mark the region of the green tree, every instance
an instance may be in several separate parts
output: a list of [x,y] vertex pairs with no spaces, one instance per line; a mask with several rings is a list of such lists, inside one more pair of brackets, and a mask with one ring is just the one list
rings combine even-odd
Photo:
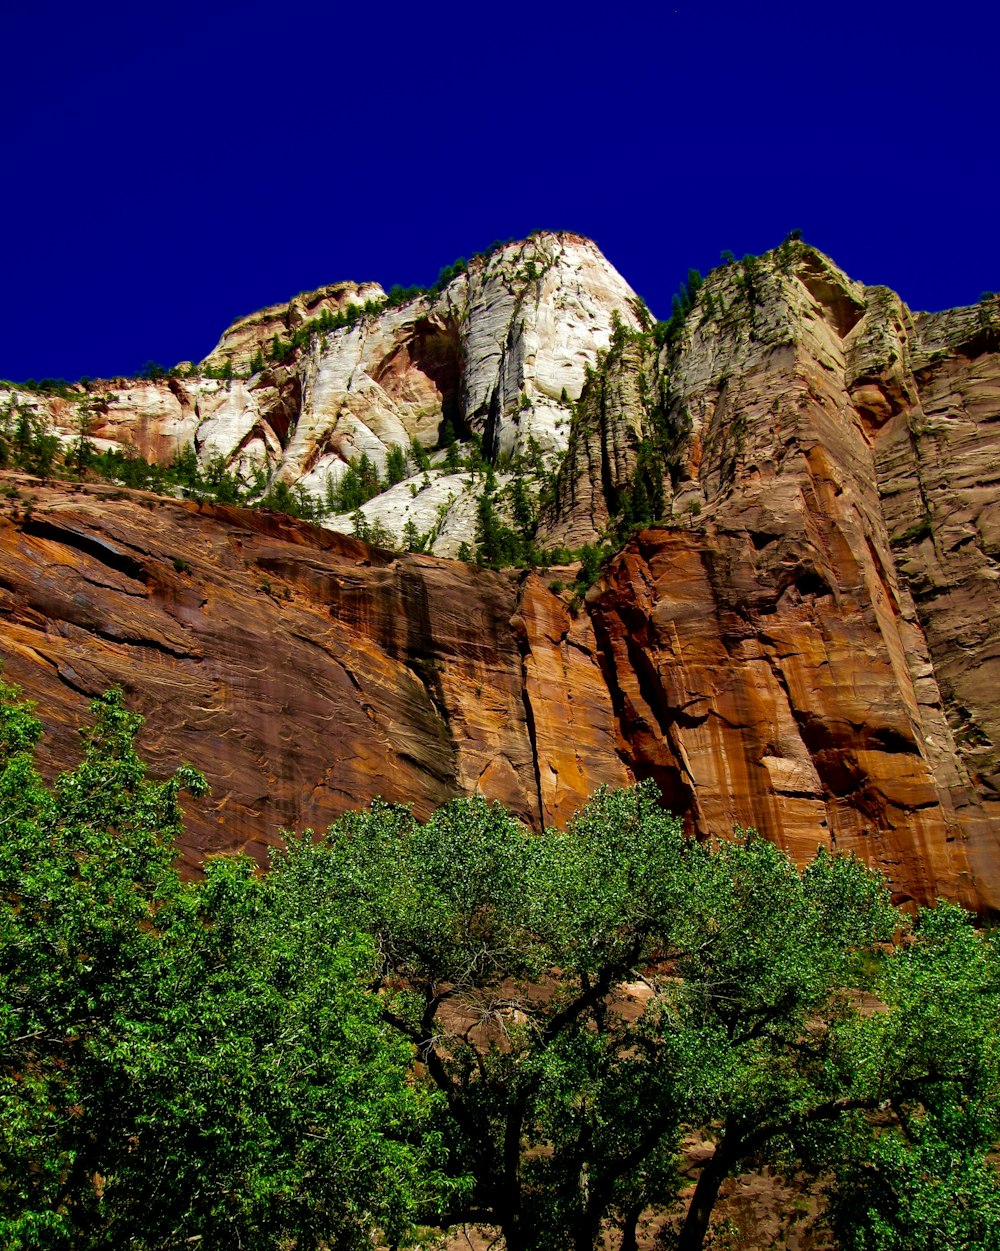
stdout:
[[[579,550],[580,569],[575,580],[575,586],[583,592],[593,585],[601,574],[602,567],[609,554],[608,549],[598,545],[587,543]],[[553,563],[566,563],[558,558],[562,553],[553,553]]]
[[428,536],[420,532],[415,522],[410,518],[405,523],[402,534],[403,546],[407,552],[422,552],[427,548]]
[[510,482],[508,493],[512,517],[525,544],[531,543],[536,527],[536,509],[523,476],[517,473]]
[[60,445],[58,437],[46,431],[45,424],[26,407],[17,405],[12,400],[5,411],[0,436],[4,445],[2,459],[4,464],[11,463],[15,466],[45,478],[51,473]]
[[[622,1247],[633,1247],[641,1213],[673,1203],[682,1184],[674,1168],[682,1133],[695,1126],[713,1145],[674,1243],[685,1251],[703,1246],[721,1183],[733,1171],[782,1162],[842,1173],[857,1228],[895,1222],[898,1240],[853,1244],[896,1250],[929,1220],[914,1185],[925,1166],[907,1137],[921,1119],[986,1109],[979,1133],[964,1148],[959,1117],[947,1145],[966,1172],[953,1169],[950,1198],[996,1203],[998,1179],[985,1151],[996,1140],[997,1024],[991,1001],[973,1063],[962,1061],[968,1029],[950,1040],[949,1027],[972,983],[997,989],[994,946],[962,920],[965,948],[939,976],[937,995],[920,992],[920,938],[889,956],[878,954],[901,922],[880,879],[854,860],[822,853],[801,872],[774,846],[752,835],[718,845],[692,843],[659,807],[654,787],[630,791],[599,794],[565,831],[532,838],[504,810],[478,799],[453,802],[420,826],[405,810],[379,805],[339,821],[315,853],[320,889],[372,934],[383,963],[376,987],[385,1020],[414,1045],[447,1105],[447,1142],[475,1187],[446,1217],[500,1226],[509,1251],[563,1248],[590,1251],[617,1225]],[[891,1173],[901,1195],[887,1216],[865,1207],[863,1188],[852,1184],[845,1160],[865,1161],[855,1140],[884,1160],[891,1147],[904,1162]],[[919,1024],[924,1042],[908,1051],[899,1040]],[[859,1011],[874,988],[882,990],[881,1011]],[[934,1032],[927,1028],[933,1002],[948,1005]]]
[[182,789],[203,793],[205,780],[186,766],[165,782],[151,781],[133,743],[142,720],[126,711],[119,691],[95,701],[81,764],[47,788],[33,766],[40,723],[5,685],[0,706],[0,1139],[0,1243],[13,1251],[93,1251],[108,1247],[238,1246],[265,1251],[292,1239],[297,1248],[370,1246],[375,1229],[391,1245],[404,1237],[414,1213],[435,1216],[443,1145],[429,1127],[436,1097],[407,1078],[413,1047],[382,1021],[379,1003],[366,991],[376,966],[371,941],[340,915],[317,909],[309,843],[293,843],[264,878],[245,857],[211,861],[203,883],[183,885],[173,868]]
[[411,439],[410,448],[410,456],[413,460],[416,467],[419,471],[427,472],[430,468],[430,459],[426,448],[415,437]]
[[181,485],[191,488],[197,487],[200,482],[198,457],[193,445],[188,443],[176,453],[168,468],[168,472],[172,480]]
[[830,1199],[830,1223],[844,1251],[961,1251],[966,1248],[1000,1249],[1000,1193],[994,1155],[1000,1135],[997,1052],[1000,1029],[1000,982],[995,939],[974,929],[969,916],[957,907],[943,903],[920,912],[908,941],[884,963],[878,994],[886,1010],[857,1020],[851,1053],[859,1073],[854,1082],[879,1102],[883,1124],[877,1135],[859,1111],[820,1140],[819,1162],[832,1168],[837,1180]]
[[[242,501],[243,492],[239,478],[229,471],[224,456],[218,455],[211,459],[205,469],[201,483],[206,492],[221,503],[237,504]],[[277,508],[281,511],[294,511],[294,499],[289,491],[287,502],[290,506],[285,509],[274,503],[264,505]],[[288,487],[283,483],[276,483],[272,491],[279,487]]]
[[82,406],[78,409],[77,418],[77,438],[67,451],[66,458],[66,464],[78,477],[82,477],[94,459],[96,452],[94,445],[88,437],[91,426],[91,416],[86,406]]
[[407,457],[405,449],[398,445],[394,444],[389,449],[386,462],[386,481],[390,486],[402,481],[407,475]]
[[477,502],[475,533],[476,543],[475,558],[478,563],[497,568],[519,565],[522,555],[522,545],[518,534],[505,524],[494,502],[495,481],[491,481],[493,472],[490,467],[487,483]]
[[352,532],[353,536],[364,541],[369,541],[371,534],[371,526],[364,512],[358,506],[355,510],[352,516]]
[[446,451],[444,464],[447,471],[451,473],[458,472],[461,467],[461,457],[460,446],[453,436],[446,445]]
[[1000,1131],[1000,970],[996,942],[951,905],[923,911],[908,933],[881,880],[855,860],[822,852],[802,870],[752,831],[722,844],[689,841],[652,786],[598,794],[564,831],[534,836],[498,805],[456,799],[422,822],[386,803],[341,818],[320,841],[293,837],[262,877],[244,857],[210,860],[202,882],[182,884],[173,868],[182,789],[202,793],[205,781],[187,766],[163,783],[150,779],[134,745],[140,723],[115,691],[95,702],[81,763],[46,787],[33,766],[40,723],[7,685],[0,698],[0,1239],[14,1251],[238,1245],[249,1249],[398,1246],[416,1220],[445,1226],[468,1220],[501,1227],[508,1251],[590,1251],[610,1238],[629,1251],[643,1211],[672,1205],[683,1183],[675,1168],[681,1137],[693,1127],[712,1145],[672,1245],[690,1251],[704,1245],[721,1182],[734,1171],[788,1163],[835,1179],[827,1218],[846,1251],[902,1251],[903,1247],[996,1250],[1000,1195],[993,1153]]

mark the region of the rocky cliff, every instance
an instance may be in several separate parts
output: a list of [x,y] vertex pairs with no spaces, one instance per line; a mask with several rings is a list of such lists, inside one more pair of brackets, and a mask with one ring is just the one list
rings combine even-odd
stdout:
[[[120,447],[163,462],[190,446],[204,467],[216,462],[261,490],[283,482],[325,513],[324,525],[350,533],[353,517],[338,513],[335,497],[350,464],[365,456],[388,488],[362,507],[365,519],[398,539],[409,522],[435,554],[456,555],[462,542],[473,542],[479,493],[474,474],[458,471],[467,458],[447,455],[449,442],[464,452],[474,444],[497,469],[501,489],[511,480],[514,466],[538,495],[546,472],[567,446],[573,405],[617,324],[638,327],[642,304],[591,241],[569,234],[542,233],[476,258],[440,286],[395,303],[375,284],[338,283],[236,321],[201,365],[181,365],[166,378],[96,381],[56,399],[11,389],[9,395],[35,413],[69,445],[84,430],[96,448]],[[394,447],[410,454],[400,482],[387,481],[388,457]]]
[[[752,824],[802,858],[820,842],[856,852],[888,873],[900,900],[946,895],[990,913],[1000,908],[1000,810],[997,799],[1000,508],[995,441],[1000,407],[1000,310],[995,299],[945,314],[912,314],[893,292],[853,283],[822,255],[798,243],[714,271],[669,326],[658,326],[590,242],[545,234],[476,260],[439,289],[393,305],[375,288],[341,284],[235,323],[211,357],[199,375],[83,389],[93,437],[163,458],[192,441],[200,455],[321,493],[362,450],[383,468],[393,447],[422,446],[430,459],[363,506],[398,534],[408,519],[430,533],[434,555],[393,553],[278,515],[125,492],[94,483],[14,482],[0,521],[0,605],[6,666],[55,728],[50,759],[66,759],[85,697],[119,680],[149,718],[147,747],[164,765],[185,755],[211,776],[212,807],[192,816],[187,856],[240,845],[258,853],[285,826],[317,825],[378,793],[427,811],[448,795],[480,789],[536,824],[562,821],[598,785],[652,776],[699,836]],[[489,570],[442,558],[473,539],[484,476],[448,465],[448,440],[480,446],[500,482],[526,476],[542,505],[535,543],[570,548],[610,540],[617,550],[585,597],[563,588],[575,571]],[[80,399],[13,395],[69,440],[80,430]],[[331,514],[323,525],[346,529],[351,519]]]

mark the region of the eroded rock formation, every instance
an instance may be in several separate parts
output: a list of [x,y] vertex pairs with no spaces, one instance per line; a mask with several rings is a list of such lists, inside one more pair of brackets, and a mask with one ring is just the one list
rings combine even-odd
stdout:
[[[855,284],[823,256],[799,244],[710,274],[683,324],[664,336],[645,326],[644,310],[591,245],[562,235],[503,249],[442,290],[312,340],[293,360],[248,380],[172,379],[107,396],[104,436],[160,456],[191,437],[234,463],[263,456],[274,471],[301,482],[359,448],[375,456],[414,437],[433,449],[444,420],[480,437],[495,462],[533,440],[548,458],[568,449],[539,525],[539,541],[577,546],[617,533],[621,549],[583,600],[560,587],[573,573],[495,572],[432,556],[394,555],[319,528],[265,514],[84,486],[20,481],[0,517],[0,615],[7,672],[33,696],[51,727],[50,761],[67,760],[86,697],[119,680],[149,719],[147,747],[164,767],[186,756],[212,778],[212,805],[192,816],[187,857],[240,846],[259,854],[283,826],[318,826],[378,793],[426,812],[449,795],[480,789],[536,825],[561,822],[599,785],[652,776],[699,837],[753,824],[801,858],[823,843],[854,851],[889,874],[900,901],[945,895],[990,913],[1000,909],[998,556],[1000,552],[1000,310],[995,299],[952,313],[914,316],[891,291]],[[315,314],[306,298],[234,325],[216,351],[241,368],[271,335]],[[451,492],[439,466],[430,487],[414,493],[404,481],[365,506],[399,523],[422,494]],[[68,401],[34,398],[35,408],[69,435]],[[333,311],[372,292],[339,286],[316,294]],[[476,494],[470,486],[464,521],[438,531],[453,547],[470,529]],[[661,519],[625,537],[621,519],[644,513]]]
[[587,616],[571,617],[565,604],[533,575],[492,572],[428,556],[393,556],[348,538],[270,514],[185,503],[100,488],[72,489],[21,482],[22,499],[7,502],[0,517],[0,613],[6,674],[36,699],[47,728],[46,753],[52,767],[71,758],[86,698],[119,681],[148,720],[146,747],[162,767],[185,757],[206,771],[214,787],[212,800],[191,813],[187,850],[193,863],[207,852],[238,847],[260,853],[286,827],[322,827],[337,814],[378,794],[426,813],[454,794],[481,789],[536,825],[563,820],[601,782],[624,784],[629,774],[616,754],[617,728]]
[[[320,503],[338,486],[350,462],[364,456],[384,474],[390,449],[422,445],[431,457],[429,474],[411,459],[405,478],[363,506],[364,516],[399,537],[408,522],[425,535],[434,554],[456,555],[462,542],[474,541],[476,503],[482,487],[446,464],[446,439],[477,440],[498,468],[501,487],[511,478],[502,468],[528,456],[540,470],[567,447],[573,405],[617,324],[638,327],[642,308],[634,292],[590,241],[571,234],[543,232],[475,259],[447,284],[394,306],[377,284],[340,283],[235,321],[201,366],[180,367],[172,378],[98,381],[60,398],[7,389],[10,398],[37,414],[68,444],[79,437],[82,421],[95,448],[126,448],[160,462],[192,447],[203,467],[217,460],[248,482],[258,475],[270,485],[280,481]],[[350,533],[352,517],[333,513],[323,524]],[[337,322],[352,307],[357,314],[347,325]]]

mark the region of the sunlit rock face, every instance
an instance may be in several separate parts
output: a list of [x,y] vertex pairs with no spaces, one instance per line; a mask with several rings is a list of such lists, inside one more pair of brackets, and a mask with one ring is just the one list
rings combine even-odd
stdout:
[[[534,826],[562,823],[597,786],[650,777],[699,838],[753,825],[802,860],[820,844],[856,853],[888,874],[899,901],[951,897],[991,914],[1000,908],[1000,600],[1000,309],[996,300],[942,314],[912,314],[892,291],[858,285],[817,252],[797,244],[712,272],[675,334],[641,333],[644,309],[591,243],[569,235],[541,235],[478,260],[441,290],[308,337],[290,357],[247,378],[183,378],[91,384],[100,403],[91,437],[162,459],[182,448],[322,494],[362,452],[383,469],[390,449],[418,441],[431,460],[363,506],[397,536],[409,522],[434,534],[434,555],[396,555],[333,532],[353,519],[328,515],[322,529],[270,515],[89,487],[18,481],[0,516],[0,610],[7,675],[23,684],[52,728],[50,762],[68,760],[86,697],[119,680],[149,719],[147,746],[162,767],[188,757],[213,779],[213,801],[192,816],[185,853],[192,866],[206,852],[242,846],[259,856],[284,827],[317,826],[378,794],[427,812],[450,795],[478,791],[501,800]],[[584,598],[567,589],[576,570],[494,572],[444,558],[473,540],[483,479],[445,464],[445,427],[465,444],[477,435],[502,487],[528,458],[560,466],[539,521],[538,543],[576,548],[614,534],[618,551]],[[382,299],[378,289],[342,284],[235,323],[209,361],[215,372],[243,372],[257,354],[317,316]],[[23,398],[69,440],[76,431],[73,399]],[[660,519],[629,534],[620,525],[640,479]]]
[[[392,308],[378,284],[337,283],[236,321],[201,367],[213,373],[232,372],[232,379],[200,376],[90,384],[93,414],[88,434],[100,449],[120,445],[161,461],[192,445],[204,466],[218,458],[249,483],[256,473],[301,489],[320,502],[339,484],[349,462],[364,455],[384,474],[389,449],[418,443],[431,453],[430,483],[446,474],[441,447],[447,438],[480,440],[487,456],[504,464],[529,454],[538,466],[550,464],[567,446],[573,404],[610,340],[613,324],[638,327],[642,307],[633,291],[590,241],[571,234],[544,232],[481,257],[441,289]],[[362,511],[369,522],[379,521],[398,537],[408,521],[424,533],[435,531],[429,547],[436,554],[455,555],[463,541],[473,542],[476,491],[457,481],[442,483],[425,499],[426,479],[410,458],[403,490],[368,501]],[[73,402],[20,396],[69,440],[78,435],[78,411]],[[290,343],[295,333],[351,308],[370,309],[351,324],[316,330],[283,362],[270,359],[273,343]],[[351,531],[352,517],[333,513],[323,520],[329,528]]]
[[262,858],[284,828],[322,827],[338,814],[380,795],[426,815],[451,795],[480,791],[501,800],[534,826],[565,821],[600,783],[625,784],[631,775],[618,756],[616,721],[586,615],[575,616],[537,577],[489,571],[429,556],[394,556],[341,535],[270,514],[169,500],[101,487],[31,486],[31,510],[19,500],[6,501],[0,514],[0,615],[6,675],[37,700],[46,727],[45,758],[53,769],[73,758],[88,697],[118,682],[148,721],[143,744],[160,769],[189,758],[212,781],[212,800],[192,807],[184,847],[190,866],[213,851],[243,849]]
[[905,894],[924,900],[936,891],[995,909],[998,901],[998,642],[998,417],[1000,413],[1000,300],[942,314],[913,316],[891,291],[857,285],[814,250],[789,246],[747,267],[732,265],[711,274],[675,342],[658,352],[647,340],[619,343],[583,398],[554,501],[542,520],[542,538],[574,545],[598,539],[635,477],[643,448],[658,439],[665,445],[661,528],[639,533],[611,569],[590,611],[610,673],[628,680],[615,697],[625,724],[623,758],[637,775],[657,775],[672,806],[686,810],[699,832],[755,823],[801,858],[820,840],[880,864]]

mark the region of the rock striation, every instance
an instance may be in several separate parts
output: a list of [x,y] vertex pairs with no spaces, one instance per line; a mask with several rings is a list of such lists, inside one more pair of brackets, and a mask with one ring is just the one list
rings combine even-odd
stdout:
[[[258,475],[270,486],[279,481],[321,503],[339,485],[351,461],[364,456],[384,475],[391,448],[409,449],[414,442],[430,453],[429,473],[410,459],[406,478],[362,507],[367,522],[379,522],[397,537],[411,521],[436,555],[456,555],[462,542],[473,542],[478,491],[468,475],[448,470],[444,443],[450,438],[481,443],[487,458],[504,466],[529,456],[540,470],[566,449],[573,406],[616,325],[640,326],[641,301],[590,240],[570,234],[543,232],[476,258],[442,287],[393,305],[378,284],[340,283],[235,321],[206,360],[163,379],[96,382],[68,398],[39,397],[13,389],[10,396],[40,416],[67,444],[79,436],[81,403],[86,400],[88,436],[98,449],[124,448],[161,462],[192,446],[204,467],[217,460],[248,482]],[[350,533],[352,517],[333,513],[323,524]],[[357,314],[341,325],[337,318],[353,308]]]
[[635,484],[651,448],[658,457],[661,527],[640,533],[608,572],[608,587],[591,607],[594,624],[616,676],[627,680],[615,697],[625,723],[623,757],[637,775],[652,774],[698,830],[723,829],[731,820],[758,825],[800,857],[814,847],[816,834],[883,867],[905,893],[921,899],[940,893],[994,909],[997,856],[995,656],[1000,633],[990,589],[998,576],[992,522],[997,503],[995,422],[1000,413],[1000,344],[996,297],[973,309],[913,317],[894,293],[853,283],[815,250],[789,243],[770,256],[717,270],[705,284],[677,340],[654,352],[647,338],[622,334],[580,407],[553,505],[542,520],[547,536],[572,544],[597,540]]
[[185,852],[191,865],[215,851],[243,849],[259,856],[280,838],[280,828],[322,827],[341,812],[379,795],[427,814],[452,795],[481,790],[536,825],[563,821],[599,784],[624,784],[630,775],[616,754],[616,722],[587,616],[577,616],[534,575],[489,571],[428,556],[398,556],[279,515],[88,487],[22,482],[0,512],[0,610],[5,673],[36,699],[47,728],[47,761],[53,769],[72,757],[86,699],[116,682],[125,686],[131,704],[148,717],[144,748],[164,769],[183,756],[205,771],[213,786],[212,801],[191,812]]
[[[0,628],[7,673],[40,702],[53,765],[68,758],[85,699],[118,680],[148,719],[146,748],[164,767],[187,756],[212,779],[212,806],[192,815],[186,853],[192,868],[205,853],[239,847],[260,856],[285,827],[317,826],[378,794],[427,812],[450,795],[478,790],[505,803],[535,827],[562,822],[598,786],[651,777],[700,838],[752,824],[802,859],[821,844],[855,852],[890,875],[898,901],[952,897],[987,914],[1000,911],[1000,608],[995,588],[1000,570],[1000,300],[939,314],[912,314],[893,292],[853,282],[825,257],[797,242],[712,272],[678,323],[654,328],[640,302],[587,240],[546,234],[479,259],[441,289],[304,338],[292,356],[246,378],[183,378],[98,385],[101,439],[162,458],[192,440],[199,454],[316,490],[360,451],[384,465],[390,448],[417,440],[432,456],[427,483],[403,479],[364,506],[397,529],[429,508],[438,516],[433,556],[387,552],[342,534],[278,515],[85,485],[13,479],[0,512]],[[529,452],[553,470],[535,541],[574,549],[613,538],[616,551],[586,595],[563,588],[575,571],[488,570],[443,558],[472,536],[482,483],[447,471],[441,436],[445,424],[511,475]],[[269,341],[352,304],[380,302],[379,289],[341,284],[234,324],[209,360],[212,373],[242,372]],[[68,440],[73,431],[73,400],[33,396],[29,404]]]

